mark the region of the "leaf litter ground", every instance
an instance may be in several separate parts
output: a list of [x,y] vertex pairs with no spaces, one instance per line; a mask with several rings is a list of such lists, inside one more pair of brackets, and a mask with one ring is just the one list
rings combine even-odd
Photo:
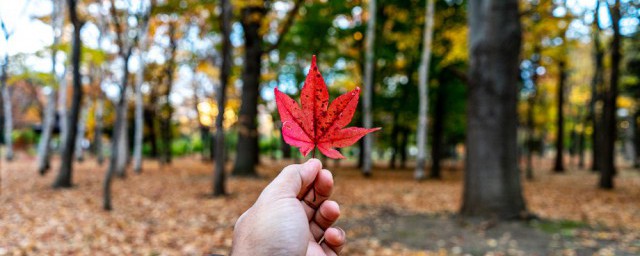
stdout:
[[[348,238],[345,255],[625,255],[640,255],[640,173],[632,170],[622,170],[616,180],[617,188],[611,192],[595,189],[597,175],[587,171],[574,170],[562,175],[552,175],[544,165],[536,173],[536,181],[523,183],[529,210],[541,217],[541,221],[500,223],[492,221],[461,219],[454,214],[459,207],[462,187],[460,166],[449,165],[442,180],[413,181],[411,170],[374,169],[373,178],[365,178],[349,163],[343,162],[339,168],[328,161],[328,169],[333,171],[336,183],[334,199],[341,204],[342,217],[338,224],[347,230]],[[108,213],[101,210],[101,184],[106,166],[100,167],[90,160],[77,164],[74,176],[75,188],[57,191],[50,188],[54,176],[52,172],[43,177],[36,175],[34,161],[26,155],[12,163],[3,163],[0,193],[0,255],[201,255],[205,253],[227,253],[230,247],[233,225],[240,214],[252,204],[263,187],[289,162],[264,159],[259,171],[261,178],[248,179],[230,178],[228,185],[230,196],[223,198],[212,198],[206,195],[210,191],[212,165],[193,158],[176,159],[172,165],[162,167],[153,161],[147,161],[142,176],[129,173],[128,178],[114,182],[113,198],[114,210]]]

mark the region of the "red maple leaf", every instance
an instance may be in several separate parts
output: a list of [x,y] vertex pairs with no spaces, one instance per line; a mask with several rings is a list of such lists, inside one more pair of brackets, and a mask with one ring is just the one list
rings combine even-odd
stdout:
[[381,128],[368,129],[357,127],[343,128],[351,122],[358,103],[360,88],[357,88],[338,97],[329,106],[329,96],[326,84],[316,65],[316,59],[315,54],[312,59],[312,63],[301,92],[301,108],[295,100],[275,88],[275,99],[282,123],[282,136],[287,144],[298,147],[301,153],[306,156],[317,147],[321,153],[331,158],[340,159],[345,157],[335,149],[350,146],[367,134]]

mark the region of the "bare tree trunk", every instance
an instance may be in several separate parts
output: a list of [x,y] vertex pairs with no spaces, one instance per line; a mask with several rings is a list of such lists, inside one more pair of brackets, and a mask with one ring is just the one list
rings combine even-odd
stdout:
[[5,159],[10,162],[13,158],[13,149],[12,134],[13,128],[12,105],[10,91],[7,84],[8,77],[7,68],[9,61],[8,53],[6,53],[4,57],[4,62],[1,67],[2,71],[0,78],[0,88],[2,96],[2,100],[4,115],[4,132],[5,154]]
[[[526,100],[528,101],[527,120],[528,127],[526,143],[527,145],[527,154],[525,175],[527,180],[530,181],[534,180],[533,167],[534,138],[535,125],[534,118],[534,110],[536,99],[536,95],[532,95]],[[535,80],[534,78],[534,83],[536,83]]]
[[620,21],[621,17],[620,4],[620,0],[616,0],[613,6],[610,6],[611,19],[613,31],[613,37],[611,43],[611,66],[610,81],[608,91],[605,93],[603,111],[603,122],[602,139],[603,145],[602,152],[603,156],[602,161],[600,182],[599,187],[605,189],[614,189],[614,183],[613,179],[616,173],[615,162],[615,149],[617,121],[616,120],[618,88],[619,75],[620,71],[621,53],[621,46]]
[[559,71],[559,78],[557,90],[557,111],[556,150],[556,154],[555,163],[553,171],[556,173],[561,173],[565,171],[564,164],[564,106],[565,90],[566,70],[566,66],[564,60],[561,60],[558,65]]
[[521,44],[521,29],[518,8],[518,0],[470,0],[468,9],[470,33],[469,47],[470,59],[469,85],[467,115],[468,122],[467,126],[465,174],[462,213],[464,215],[504,219],[521,218],[525,208],[517,162],[517,88],[519,72],[519,56]]
[[[363,124],[364,128],[371,129],[373,126],[372,105],[372,101],[374,90],[374,84],[375,46],[374,48],[376,33],[376,16],[377,11],[376,0],[369,0],[368,6],[369,20],[367,23],[365,50],[365,58],[364,83],[363,110]],[[371,176],[372,172],[372,160],[373,138],[373,134],[368,134],[364,136],[363,144],[363,157],[362,172],[365,177]]]
[[426,159],[427,155],[428,133],[428,120],[429,90],[428,90],[430,62],[431,54],[431,48],[433,33],[434,11],[435,13],[434,0],[428,0],[426,6],[426,10],[425,25],[423,39],[422,59],[419,70],[419,96],[420,100],[419,105],[419,118],[416,135],[417,139],[418,152],[415,172],[413,177],[417,180],[421,180],[425,178]]
[[447,93],[444,81],[441,81],[438,86],[436,102],[435,103],[433,129],[432,154],[432,166],[431,171],[429,177],[433,179],[441,179],[441,164],[443,156],[444,136],[444,124],[446,115],[445,111],[445,103],[447,99]]
[[601,170],[602,155],[601,152],[603,144],[601,140],[601,133],[603,129],[602,125],[602,113],[596,108],[597,102],[601,100],[602,95],[601,95],[603,80],[603,66],[604,52],[601,47],[600,40],[599,15],[600,1],[596,1],[596,6],[594,12],[594,21],[592,26],[593,34],[593,46],[594,68],[594,74],[591,83],[591,99],[589,107],[591,121],[593,129],[592,137],[592,171],[597,171]]
[[[142,170],[142,155],[144,124],[144,113],[142,86],[144,79],[146,60],[148,29],[148,16],[144,20],[140,31],[138,31],[138,35],[140,35],[139,45],[138,64],[139,65],[136,76],[135,95],[135,126],[134,137],[133,168],[135,173],[140,174]],[[153,7],[151,5],[149,13]]]
[[163,144],[161,155],[161,163],[166,164],[170,164],[172,159],[171,142],[172,138],[171,123],[171,119],[173,111],[170,101],[170,96],[174,80],[174,74],[176,66],[176,52],[177,46],[176,29],[176,25],[174,21],[169,23],[169,37],[170,43],[168,61],[165,68],[165,74],[167,77],[167,89],[164,96],[165,100],[164,104],[161,108],[160,113],[162,117],[160,120],[160,134]]
[[103,145],[103,141],[102,139],[103,135],[104,105],[104,99],[102,93],[100,93],[96,100],[95,114],[94,119],[95,119],[94,138],[94,148],[97,159],[98,165],[102,165],[104,161]]
[[67,120],[62,120],[67,122],[68,132],[64,138],[61,156],[61,165],[59,173],[53,185],[54,188],[67,188],[72,186],[72,177],[73,163],[72,159],[75,145],[75,138],[77,130],[77,126],[82,98],[82,87],[80,70],[81,52],[81,39],[80,34],[84,21],[79,20],[76,7],[77,0],[67,0],[67,3],[69,11],[69,16],[74,28],[72,48],[72,55],[71,60],[73,73],[73,91],[71,113]]
[[[116,155],[116,168],[115,172],[118,177],[122,178],[126,178],[126,168],[128,160],[129,155],[128,138],[128,99],[128,78],[123,78],[123,87],[124,93],[121,93],[121,97],[123,97],[125,101],[121,104],[117,104],[117,108],[120,108],[117,113],[122,115],[122,119],[123,121],[119,123],[119,127],[115,128],[119,130],[118,137],[113,143],[117,143],[117,151],[111,153]],[[126,72],[124,76],[128,76]]]
[[[135,92],[135,127],[133,160],[134,164],[134,173],[140,174],[142,170],[142,154],[143,140],[144,122],[143,95],[141,90],[141,86],[144,80],[143,76],[144,72],[143,66],[141,66],[138,71]],[[144,63],[141,56],[139,63]]]
[[[50,162],[51,150],[50,143],[54,127],[56,110],[56,90],[54,85],[50,86],[51,90],[47,96],[47,106],[43,123],[41,140],[39,141],[38,148],[38,171],[42,176],[50,169]],[[62,33],[62,29],[64,17],[63,8],[64,4],[59,0],[52,0],[53,4],[53,8],[51,18],[52,29],[54,35],[51,54],[52,68],[51,73],[55,83],[59,82],[56,71],[57,61],[57,53]]]
[[67,97],[68,91],[67,72],[68,68],[65,66],[63,73],[59,79],[58,98],[58,115],[60,130],[59,137],[61,142],[66,141],[66,136],[68,133],[68,126],[66,121],[63,121],[68,119],[67,114]]
[[52,135],[54,125],[55,115],[55,108],[56,104],[55,99],[55,91],[52,89],[47,95],[47,106],[43,123],[42,129],[42,133],[41,138],[38,145],[38,171],[40,175],[44,175],[50,167],[50,142]]
[[392,124],[391,139],[390,137],[391,142],[392,154],[389,161],[389,168],[391,169],[395,169],[396,167],[397,157],[399,154],[400,149],[399,146],[398,140],[399,134],[399,125],[398,121],[399,117],[399,110],[396,109],[393,115],[392,122],[394,123]]
[[118,161],[116,152],[119,144],[116,138],[120,138],[120,133],[126,132],[120,129],[122,127],[121,123],[125,122],[124,115],[121,111],[123,111],[126,100],[124,97],[120,97],[117,103],[116,108],[116,118],[114,126],[112,138],[111,149],[112,153],[110,159],[110,164],[108,169],[106,175],[103,185],[103,209],[108,211],[112,210],[111,197],[111,185],[116,169],[117,161]]
[[238,127],[238,138],[236,158],[233,171],[233,176],[257,176],[255,168],[258,158],[258,136],[256,119],[259,90],[259,81],[261,70],[261,57],[263,53],[262,44],[262,39],[260,31],[262,20],[254,17],[263,17],[265,13],[265,8],[253,6],[242,9],[242,25],[245,32],[245,58],[242,76],[243,85],[242,88],[242,101],[239,114]]
[[221,16],[221,29],[223,37],[222,56],[222,66],[220,78],[220,86],[217,92],[218,114],[216,118],[216,137],[215,141],[216,145],[215,154],[215,166],[213,186],[213,196],[222,196],[226,194],[225,177],[225,171],[224,167],[225,163],[225,157],[224,128],[223,124],[224,118],[224,113],[226,102],[226,89],[230,74],[232,61],[231,57],[232,45],[230,40],[232,16],[232,7],[229,0],[221,0],[221,7],[222,11]]
[[407,151],[409,132],[410,134],[409,128],[405,127],[401,127],[402,138],[400,146],[400,167],[401,169],[405,169],[408,158]]
[[88,104],[83,104],[84,106],[82,107],[81,114],[80,122],[77,124],[78,128],[76,139],[75,153],[75,157],[77,161],[81,161],[80,162],[84,160],[84,151],[82,147],[82,142],[84,141],[85,137],[86,123],[88,115]]

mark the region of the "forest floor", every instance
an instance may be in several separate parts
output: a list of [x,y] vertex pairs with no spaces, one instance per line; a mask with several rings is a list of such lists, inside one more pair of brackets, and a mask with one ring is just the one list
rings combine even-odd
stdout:
[[[411,170],[374,169],[374,177],[364,178],[349,162],[338,167],[331,162],[326,167],[335,174],[334,199],[340,203],[342,216],[338,224],[347,231],[348,242],[344,255],[636,255],[640,254],[640,171],[621,170],[616,180],[616,189],[611,191],[596,189],[598,175],[586,170],[570,170],[565,174],[556,175],[544,164],[535,172],[536,180],[523,182],[528,209],[542,219],[528,222],[502,222],[462,219],[455,214],[461,203],[462,184],[460,166],[451,165],[446,168],[442,180],[413,181]],[[101,211],[101,191],[106,165],[101,167],[92,160],[76,164],[73,189],[55,191],[51,187],[55,172],[42,177],[35,172],[35,158],[20,154],[15,162],[1,164],[0,213],[0,255],[202,255],[206,253],[227,253],[231,244],[232,228],[238,216],[252,204],[261,190],[288,162],[265,159],[259,168],[260,178],[230,178],[228,184],[229,196],[224,198],[210,198],[212,165],[195,157],[176,159],[171,166],[160,166],[154,161],[145,161],[142,175],[128,174],[127,179],[116,179],[113,185],[113,212]]]

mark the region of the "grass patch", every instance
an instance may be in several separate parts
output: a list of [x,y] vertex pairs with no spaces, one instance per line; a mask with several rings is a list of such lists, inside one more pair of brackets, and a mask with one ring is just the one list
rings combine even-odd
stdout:
[[586,223],[577,221],[565,220],[557,220],[559,221],[551,220],[540,220],[536,221],[530,222],[531,227],[538,229],[546,233],[553,234],[560,234],[566,237],[574,236],[574,231],[577,229],[586,228],[590,226]]

